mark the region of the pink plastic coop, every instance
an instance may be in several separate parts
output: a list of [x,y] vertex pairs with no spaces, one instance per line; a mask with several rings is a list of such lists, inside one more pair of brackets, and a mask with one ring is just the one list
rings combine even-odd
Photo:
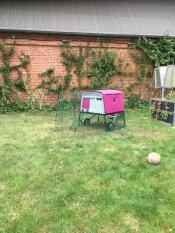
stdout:
[[81,106],[81,112],[84,112],[96,114],[101,114],[105,115],[112,114],[120,112],[124,112],[124,96],[122,91],[114,90],[98,90],[89,92],[84,92],[82,93]]

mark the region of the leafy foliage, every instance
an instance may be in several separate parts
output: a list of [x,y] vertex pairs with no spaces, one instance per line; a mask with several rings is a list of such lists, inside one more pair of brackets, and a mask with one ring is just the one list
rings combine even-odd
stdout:
[[62,75],[61,74],[55,75],[55,69],[53,68],[48,68],[48,69],[40,74],[39,73],[39,78],[40,76],[41,80],[40,84],[36,86],[36,89],[42,89],[44,94],[47,95],[52,93],[59,94],[64,91],[68,88],[71,80],[71,76],[70,74]]
[[66,77],[69,83],[71,79],[74,73],[75,73],[78,79],[78,83],[80,89],[81,87],[81,80],[84,74],[84,68],[86,60],[87,50],[89,48],[85,47],[86,48],[81,47],[81,46],[75,49],[74,47],[74,49],[70,46],[62,46],[61,49],[61,53],[63,60],[63,65],[65,66],[66,70],[67,73],[65,79]]
[[139,38],[135,43],[137,47],[142,49],[148,57],[149,58],[154,62],[156,67],[163,65],[174,64],[175,60],[175,40],[167,35],[166,35],[159,39],[152,39],[144,37]]
[[138,108],[142,109],[148,107],[149,104],[148,101],[145,100],[141,97],[138,95],[134,94],[126,98],[125,104],[126,108],[132,108],[130,109],[134,108]]
[[73,74],[76,74],[78,83],[78,88],[84,89],[83,88],[81,81],[84,76],[91,78],[91,84],[88,88],[99,88],[104,87],[109,84],[110,81],[112,77],[117,71],[117,67],[114,62],[116,57],[116,53],[110,51],[103,48],[102,47],[102,43],[100,43],[97,49],[90,49],[88,44],[85,46],[80,46],[76,48],[70,46],[62,46],[61,48],[61,52],[63,59],[63,63],[65,67],[67,74],[66,74],[70,81],[71,77],[72,79]]
[[10,106],[14,99],[18,100],[18,90],[25,90],[25,82],[23,78],[22,70],[25,70],[30,62],[29,60],[29,56],[28,56],[23,53],[19,56],[17,56],[19,63],[17,64],[12,64],[11,62],[11,58],[16,55],[15,47],[14,43],[13,46],[6,46],[2,41],[0,44],[0,55],[2,64],[0,67],[0,72],[1,76],[0,81],[0,105],[2,109],[5,105]]
[[14,112],[25,112],[31,110],[31,107],[28,103],[28,102],[20,100],[16,100],[18,101],[5,103],[1,102],[0,109],[0,113],[4,113],[3,114],[5,113]]
[[104,50],[106,51],[101,51],[99,54],[98,51],[93,51],[92,54],[92,61],[88,69],[87,70],[87,76],[92,79],[92,84],[93,88],[102,88],[107,86],[110,82],[113,75],[117,73],[117,67],[115,64],[116,53],[110,51]]
[[166,97],[167,100],[170,101],[172,100],[175,101],[175,90],[171,90],[167,96]]
[[[70,83],[73,76],[76,76],[78,85],[71,88],[71,90],[84,89],[96,89],[109,87],[113,85],[113,88],[117,88],[117,84],[111,82],[113,75],[117,74],[118,76],[122,76],[122,88],[129,92],[138,84],[144,86],[144,81],[145,77],[151,76],[152,73],[149,56],[145,56],[135,53],[131,53],[137,65],[137,72],[130,70],[130,63],[123,57],[117,57],[117,52],[108,49],[102,45],[102,41],[98,44],[97,40],[96,47],[89,47],[88,43],[85,45],[81,45],[76,47],[68,45],[61,46],[62,63],[65,67],[65,74],[55,74],[54,68],[49,68],[40,74],[39,73],[40,83],[33,89],[30,84],[30,75],[26,70],[27,67],[30,61],[29,57],[22,53],[18,56],[15,50],[15,42],[13,46],[7,46],[3,43],[0,43],[0,57],[2,64],[0,67],[0,73],[2,78],[0,80],[0,104],[2,112],[10,111],[10,109],[19,111],[33,109],[47,109],[47,105],[54,94],[58,95],[62,92],[69,89],[70,91]],[[126,87],[124,81],[123,76],[132,76],[135,75],[138,79],[135,83],[129,83]],[[25,92],[27,97],[26,104],[20,99],[20,91]],[[17,64],[11,64],[11,58],[16,56],[19,61]],[[90,82],[83,86],[82,79],[88,77]],[[23,72],[25,70],[25,76],[24,78]]]
[[135,52],[131,52],[130,54],[134,60],[136,64],[138,67],[136,72],[135,75],[139,80],[143,80],[144,78],[152,76],[153,73],[153,69],[151,65],[151,61],[147,56],[139,54]]
[[43,94],[45,94],[47,95],[51,93],[56,93],[58,94],[63,91],[63,86],[64,84],[62,82],[61,76],[57,75],[56,77],[54,73],[54,68],[48,68],[46,71],[40,74],[39,73],[39,78],[40,76],[41,80],[40,84],[36,86],[36,89],[41,89],[43,90]]

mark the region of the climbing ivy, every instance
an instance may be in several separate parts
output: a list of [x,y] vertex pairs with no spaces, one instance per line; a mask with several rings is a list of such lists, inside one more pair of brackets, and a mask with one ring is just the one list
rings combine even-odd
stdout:
[[48,68],[47,70],[39,74],[38,75],[41,81],[40,82],[34,89],[40,91],[37,93],[39,100],[38,99],[40,108],[41,110],[46,101],[47,102],[46,98],[47,96],[47,100],[51,95],[52,94],[57,94],[57,95],[64,91],[64,84],[63,79],[61,75],[55,75],[55,71],[54,68]]
[[[79,89],[93,89],[106,88],[110,86],[116,88],[118,84],[112,83],[112,77],[117,74],[122,84],[120,88],[125,88],[126,93],[132,92],[132,89],[137,85],[141,85],[140,90],[147,85],[145,81],[147,78],[152,76],[153,68],[152,60],[156,65],[161,64],[165,64],[167,61],[173,63],[174,61],[174,40],[168,37],[169,38],[162,38],[160,43],[158,40],[141,38],[136,42],[138,48],[142,48],[145,53],[145,55],[138,52],[132,52],[131,55],[136,64],[136,70],[134,70],[127,58],[117,55],[117,50],[107,48],[107,45],[103,46],[102,39],[101,41],[97,41],[90,47],[89,43],[75,47],[69,44],[65,44],[60,47],[62,59],[62,62],[65,68],[65,72],[56,74],[54,68],[50,68],[39,74],[40,82],[35,88],[31,88],[30,81],[31,83],[30,76],[27,71],[27,67],[30,61],[29,57],[22,52],[18,57],[15,48],[15,42],[11,47],[2,42],[0,44],[0,57],[1,61],[0,72],[1,76],[0,81],[0,102],[1,106],[15,106],[14,101],[18,102],[21,110],[35,107],[39,105],[39,108],[42,109],[47,100],[54,95],[58,95],[64,91],[70,90],[70,84],[73,77],[78,79],[77,80],[78,85],[74,88]],[[163,51],[160,45],[165,46],[170,45],[170,53],[166,49],[164,50],[169,54],[160,58],[159,53]],[[27,100],[25,104],[20,100],[19,91],[24,91],[27,95]],[[123,78],[128,76],[131,77],[135,76],[136,80],[132,83],[128,83]],[[15,55],[19,63],[13,64],[11,61]],[[83,85],[83,79],[89,80],[87,86]],[[153,48],[158,50],[156,55],[151,52]],[[23,71],[25,71],[25,77],[24,79]]]
[[92,51],[91,56],[91,62],[87,70],[87,77],[91,78],[91,82],[94,89],[106,87],[111,81],[112,76],[117,73],[117,67],[115,63],[116,53],[111,51],[106,50],[99,52],[97,51]]
[[90,86],[89,84],[88,89],[95,88],[99,88],[106,87],[110,82],[113,75],[117,73],[117,67],[115,64],[116,52],[109,51],[108,49],[104,48],[103,49],[103,45],[102,41],[97,41],[97,47],[95,48],[90,47],[88,42],[85,46],[72,47],[71,45],[65,45],[61,46],[61,51],[63,66],[64,64],[66,72],[66,76],[68,79],[67,85],[69,83],[72,78],[74,73],[77,77],[78,85],[78,89],[83,89],[86,88],[82,86],[82,78],[87,77],[88,77],[90,81]]
[[[65,77],[67,80],[67,89],[74,74],[76,75],[78,83],[78,89],[90,89],[105,88],[111,86],[111,82],[112,78],[115,74],[122,77],[122,82],[124,82],[123,78],[129,76],[133,76],[137,77],[138,81],[136,81],[130,85],[129,83],[126,87],[127,91],[131,91],[138,83],[143,83],[144,86],[144,81],[146,77],[151,77],[153,72],[151,60],[147,56],[139,54],[135,52],[132,52],[131,55],[135,62],[137,66],[136,72],[130,66],[130,62],[126,60],[121,55],[117,58],[117,51],[109,49],[103,46],[103,42],[101,40],[96,42],[96,47],[90,47],[88,42],[88,45],[82,46],[74,47],[68,44],[61,46],[61,52],[63,65],[65,66],[66,73]],[[87,87],[82,85],[82,78],[86,78],[85,77],[89,78],[90,83]]]
[[141,48],[148,57],[150,59],[153,61],[156,67],[163,65],[175,64],[175,39],[172,38],[168,35],[164,35],[164,36],[158,39],[154,39],[143,37],[141,37],[135,41],[135,43],[136,47]]
[[147,77],[151,77],[153,74],[153,69],[151,61],[147,56],[139,54],[139,53],[132,51],[130,54],[134,60],[137,66],[137,71],[136,69],[135,76],[140,80],[142,80]]
[[[47,70],[39,74],[40,82],[35,88],[35,90],[40,90],[38,91],[40,92],[36,93],[38,100],[39,98],[39,103],[40,109],[42,109],[44,105],[45,105],[48,99],[48,98],[52,96],[52,94],[60,95],[63,91],[65,91],[69,88],[71,79],[71,74],[55,74],[55,69],[53,68],[48,68]],[[46,99],[47,97],[47,100]]]
[[59,93],[61,92],[63,88],[63,84],[60,82],[60,78],[59,76],[55,76],[54,72],[54,68],[48,68],[47,70],[39,74],[39,76],[41,80],[41,81],[36,87],[36,89],[42,89],[43,93],[43,94],[47,95],[51,93]]
[[118,58],[117,67],[117,74],[120,76],[125,77],[129,76],[133,76],[133,71],[131,69],[130,64],[131,66],[130,62],[126,60],[120,55]]
[[[5,104],[10,105],[14,100],[19,101],[19,96],[18,91],[21,90],[21,91],[25,90],[25,82],[23,78],[23,70],[26,70],[27,66],[30,62],[29,57],[23,53],[19,55],[16,54],[15,47],[15,41],[12,46],[7,46],[4,42],[0,42],[0,55],[1,61],[0,72],[1,76],[0,81],[0,107],[4,109]],[[17,56],[17,58],[19,62],[17,64],[13,64],[10,59],[15,56]]]
[[61,46],[61,53],[63,61],[63,65],[65,66],[66,72],[67,72],[65,77],[67,80],[67,87],[68,87],[70,82],[73,75],[74,74],[76,74],[78,83],[78,88],[81,88],[82,86],[82,81],[81,83],[84,73],[84,67],[86,62],[88,46],[85,47],[81,46],[80,46],[76,48],[72,48],[72,46],[68,45],[63,45],[65,46]]

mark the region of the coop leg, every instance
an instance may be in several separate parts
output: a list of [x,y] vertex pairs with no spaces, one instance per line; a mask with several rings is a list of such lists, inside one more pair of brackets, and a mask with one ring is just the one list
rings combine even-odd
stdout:
[[125,128],[126,125],[126,121],[125,116],[125,112],[123,112],[124,125]]
[[81,111],[79,114],[78,122],[78,126],[80,126],[81,118]]
[[106,115],[104,115],[104,122],[105,126],[107,122],[106,119]]
[[100,116],[98,114],[98,121],[99,123]]
[[172,127],[175,128],[175,114],[173,114],[173,118]]

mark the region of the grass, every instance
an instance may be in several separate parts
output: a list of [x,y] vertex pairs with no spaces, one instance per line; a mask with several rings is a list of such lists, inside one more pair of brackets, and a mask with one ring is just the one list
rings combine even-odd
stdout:
[[[148,111],[127,111],[127,127],[116,132],[94,136],[84,139],[79,138],[54,131],[54,113],[25,113],[4,115],[0,115],[0,233],[90,233],[162,233],[175,232],[175,130],[168,125],[151,120]],[[153,151],[160,152],[162,160],[159,166],[150,165],[146,161],[147,154]]]

